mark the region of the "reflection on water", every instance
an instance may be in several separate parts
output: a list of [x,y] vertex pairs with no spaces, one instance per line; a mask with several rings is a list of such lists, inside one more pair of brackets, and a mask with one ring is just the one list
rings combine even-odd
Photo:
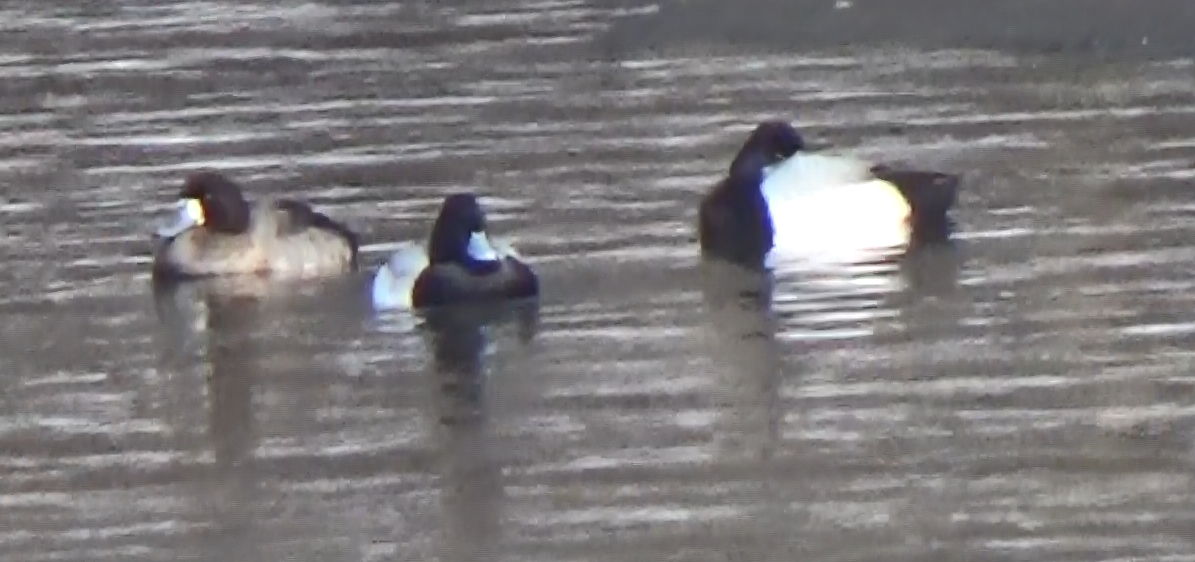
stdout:
[[[730,448],[746,458],[758,459],[761,464],[772,458],[779,443],[780,422],[782,414],[779,401],[780,378],[786,373],[784,352],[776,340],[778,319],[772,308],[773,279],[771,274],[749,271],[717,262],[703,263],[702,275],[706,317],[705,321],[712,358],[716,358],[716,367],[727,388],[737,388],[741,391],[723,398],[733,398],[724,421],[727,436],[744,442]],[[793,364],[799,364],[799,358],[793,357]]]
[[[1194,100],[1187,59],[1145,60],[1126,38],[1148,22],[1184,30],[1168,11],[1135,16],[1120,36],[1099,35],[1088,56],[1071,19],[1053,21],[1065,54],[1015,44],[1007,50],[989,31],[975,45],[965,40],[974,21],[951,20],[958,7],[915,16],[918,27],[935,30],[929,49],[897,28],[872,39],[888,8],[864,1],[790,21],[761,1],[737,11],[725,34],[706,32],[723,10],[708,2],[227,3],[201,1],[116,7],[76,2],[0,6],[0,560],[1182,560],[1190,557],[1191,434],[1193,422],[1189,171]],[[810,139],[854,154],[964,173],[958,247],[921,252],[902,261],[783,269],[770,276],[699,262],[693,226],[698,199],[759,119],[793,115]],[[149,278],[148,222],[170,204],[187,170],[215,166],[243,181],[252,196],[298,196],[363,233],[365,271],[329,283],[265,284],[243,279],[156,289]],[[542,275],[540,306],[424,316],[369,311],[368,276],[399,240],[419,240],[445,192],[476,188],[496,230],[508,235]],[[797,49],[762,29],[749,45],[734,39],[750,22],[789,21],[784,34],[826,39],[826,29],[848,29],[861,40]],[[1081,0],[1053,3],[1051,10],[1084,10]]]
[[434,375],[441,391],[438,398],[442,430],[438,433],[443,447],[441,490],[444,516],[443,553],[446,560],[471,561],[493,559],[501,546],[502,505],[505,499],[500,437],[492,430],[488,386],[503,382],[491,380],[484,362],[504,321],[515,323],[514,332],[518,342],[528,344],[534,336],[537,325],[537,307],[532,303],[516,306],[513,310],[505,306],[493,308],[447,308],[429,312],[425,324],[429,333],[434,364]]

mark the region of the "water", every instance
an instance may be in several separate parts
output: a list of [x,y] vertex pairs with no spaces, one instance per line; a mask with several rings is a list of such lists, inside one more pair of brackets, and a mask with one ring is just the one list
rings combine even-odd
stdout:
[[[778,560],[1191,560],[1193,383],[1191,148],[1195,99],[1181,18],[1147,1],[1122,30],[1074,0],[1054,39],[979,13],[970,21],[912,14],[936,32],[925,45],[906,32],[872,36],[878,3],[816,9],[805,46],[742,29],[773,20],[763,8],[737,10],[723,37],[715,23],[726,11],[699,1],[665,5],[573,1],[432,3],[4,3],[0,47],[0,212],[0,318],[0,560]],[[365,309],[367,277],[281,289],[242,287],[234,296],[207,286],[155,296],[148,279],[148,232],[189,169],[220,167],[258,194],[302,196],[362,232],[370,271],[397,241],[421,236],[441,196],[453,190],[479,189],[496,233],[511,237],[543,275],[542,306],[485,319],[445,316],[431,332],[400,316],[371,317]],[[812,140],[868,156],[962,172],[960,251],[922,256],[903,267],[781,272],[761,298],[757,281],[699,261],[693,227],[696,204],[755,121],[780,116],[797,118]],[[850,40],[824,41],[829,17]],[[788,39],[807,37],[797,20]]]

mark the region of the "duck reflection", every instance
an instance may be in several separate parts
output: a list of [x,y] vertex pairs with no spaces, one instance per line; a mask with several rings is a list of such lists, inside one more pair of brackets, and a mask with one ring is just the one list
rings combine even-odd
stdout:
[[254,388],[261,370],[260,313],[257,299],[249,296],[207,291],[205,287],[189,284],[159,284],[154,287],[155,305],[166,335],[171,341],[167,348],[169,353],[183,352],[177,364],[183,372],[204,377],[207,398],[205,444],[213,459],[197,490],[195,501],[208,513],[221,538],[208,546],[218,554],[240,559],[257,557],[257,528],[259,499],[262,492],[253,472],[252,455],[258,440],[258,427],[253,405]]
[[798,409],[802,401],[793,395],[804,379],[826,366],[818,362],[819,350],[842,345],[842,341],[797,337],[784,333],[809,312],[789,305],[817,295],[792,293],[812,293],[830,286],[828,299],[867,301],[897,308],[907,332],[925,317],[925,309],[934,309],[934,299],[953,293],[960,259],[952,248],[928,248],[907,254],[898,262],[860,268],[827,286],[786,270],[778,275],[766,270],[745,268],[712,259],[701,264],[709,356],[716,377],[714,403],[718,405],[714,433],[721,462],[746,469],[740,503],[752,506],[753,521],[764,522],[746,526],[741,531],[765,551],[780,551],[791,548],[791,529],[807,526],[810,513],[792,507],[823,492],[813,488],[794,482],[794,471],[819,453],[799,436],[805,413]]
[[953,336],[962,318],[969,312],[969,305],[959,292],[959,283],[965,259],[964,249],[956,242],[927,246],[905,255],[899,264],[899,271],[902,282],[901,289],[892,295],[891,304],[897,311],[899,337],[906,339],[918,339],[935,338],[942,335]]
[[503,463],[499,453],[502,449],[492,425],[492,405],[488,390],[487,362],[495,354],[491,351],[507,327],[513,326],[515,338],[521,346],[530,343],[538,329],[538,303],[531,302],[518,305],[450,306],[425,311],[423,329],[430,340],[433,374],[437,383],[437,412],[439,417],[442,448],[442,497],[445,522],[445,559],[460,561],[492,560],[498,558],[501,540],[502,505],[505,498],[502,476]]
[[252,406],[255,382],[260,378],[260,346],[255,335],[257,312],[250,302],[237,302],[244,299],[236,299],[209,306],[208,325],[209,336],[208,353],[209,375],[207,379],[209,406],[208,431],[213,447],[217,470],[228,471],[242,464],[250,455],[257,440],[257,422]]
[[791,316],[810,313],[775,303],[778,284],[783,282],[784,299],[792,300],[791,294],[827,290],[830,299],[878,299],[881,307],[892,307],[900,322],[901,337],[910,338],[922,337],[927,329],[953,326],[950,306],[938,306],[939,302],[952,302],[951,296],[956,293],[962,255],[954,243],[923,246],[900,257],[861,263],[838,271],[833,281],[825,272],[813,283],[813,274],[787,271],[777,274],[761,268],[747,268],[718,260],[704,260],[701,266],[712,362],[728,378],[720,386],[735,406],[723,419],[736,428],[737,441],[760,459],[772,458],[780,436],[780,424],[785,413],[780,403],[780,387],[786,376],[799,373],[805,356],[819,344],[817,338],[786,337],[783,346],[778,340]]
[[179,359],[194,364],[193,352],[201,355],[207,393],[207,435],[213,450],[217,471],[226,472],[242,464],[254,446],[256,431],[252,405],[253,387],[260,374],[260,345],[256,336],[261,327],[258,296],[241,291],[222,291],[201,283],[154,283],[155,307],[169,342],[167,353],[184,352]]
[[954,294],[957,289],[965,254],[964,249],[958,242],[923,247],[908,254],[902,259],[900,265],[906,293],[916,299],[931,297],[945,297]]
[[351,278],[292,284],[269,282],[250,276],[226,276],[182,282],[157,281],[153,286],[155,306],[167,343],[164,350],[176,366],[194,365],[196,355],[201,355],[207,393],[208,438],[215,454],[215,466],[221,470],[231,470],[245,461],[256,443],[256,421],[252,404],[256,382],[261,379],[266,368],[267,345],[279,325],[295,327],[296,323],[280,316],[295,314],[318,316],[320,327],[343,335],[362,329],[370,311],[364,280]]
[[728,400],[733,406],[720,417],[725,434],[738,436],[730,440],[738,444],[737,451],[763,461],[773,456],[779,435],[779,427],[782,414],[779,403],[779,387],[783,369],[783,355],[776,340],[777,324],[772,308],[773,277],[770,272],[746,268],[720,261],[702,262],[703,294],[706,306],[707,324],[710,328],[710,358],[725,379],[718,386],[727,394],[718,401]]
[[[312,349],[306,338],[310,324],[318,324],[319,330],[351,340],[353,331],[363,329],[370,313],[363,280],[350,278],[316,283],[255,285],[253,278],[226,278],[154,284],[154,300],[173,369],[206,389],[205,432],[181,424],[179,433],[202,433],[202,444],[198,448],[199,468],[203,476],[195,484],[193,502],[209,521],[213,540],[204,543],[205,558],[247,560],[276,558],[269,551],[282,541],[311,539],[318,543],[330,522],[325,520],[314,526],[305,521],[279,517],[276,510],[278,492],[264,481],[276,477],[279,466],[301,471],[296,461],[258,454],[263,436],[260,393],[262,380],[293,380],[309,362],[280,360],[290,355],[279,350]],[[312,410],[301,403],[303,393],[284,393],[291,409],[305,416]],[[268,422],[275,427],[281,421],[276,413]],[[184,408],[203,399],[193,399],[179,406]]]

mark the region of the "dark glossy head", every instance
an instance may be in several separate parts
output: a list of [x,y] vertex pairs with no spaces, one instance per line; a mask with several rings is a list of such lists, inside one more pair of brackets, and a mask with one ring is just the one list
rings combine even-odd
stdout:
[[228,234],[237,234],[246,232],[250,227],[251,209],[244,197],[240,186],[218,172],[210,171],[200,171],[188,176],[179,192],[179,199],[184,200],[197,200],[203,211],[203,226],[211,231]]
[[498,268],[500,260],[495,250],[490,246],[486,232],[486,220],[485,215],[475,195],[467,193],[458,193],[447,196],[442,203],[439,214],[432,228],[428,245],[429,262],[433,265],[442,264],[454,264],[462,266],[471,272],[477,274],[487,273]]
[[730,177],[761,172],[764,167],[772,165],[789,158],[804,148],[804,141],[798,132],[789,123],[781,121],[766,121],[759,124],[748,137],[731,164],[729,170]]

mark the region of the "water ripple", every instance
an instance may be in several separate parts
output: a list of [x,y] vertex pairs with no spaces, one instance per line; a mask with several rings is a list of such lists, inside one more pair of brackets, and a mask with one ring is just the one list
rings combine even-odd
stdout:
[[[853,558],[1188,559],[1192,411],[1189,223],[1190,61],[1068,67],[1056,60],[970,49],[922,52],[899,47],[763,53],[715,46],[624,53],[602,34],[624,19],[661,17],[657,4],[602,5],[585,0],[502,1],[495,3],[139,3],[115,8],[76,2],[1,8],[0,72],[10,91],[0,106],[1,309],[8,368],[0,384],[0,560],[190,559],[435,560],[501,555],[526,560]],[[514,322],[443,336],[409,315],[371,316],[361,310],[360,280],[259,298],[221,298],[215,290],[153,296],[148,278],[147,220],[165,209],[186,172],[210,166],[242,179],[252,196],[298,195],[362,231],[368,271],[402,240],[420,238],[445,191],[478,189],[494,230],[510,237],[541,271],[545,293],[532,339]],[[701,269],[693,233],[696,204],[756,120],[797,117],[811,139],[860,155],[963,172],[958,252],[896,264],[790,265],[765,280]]]

